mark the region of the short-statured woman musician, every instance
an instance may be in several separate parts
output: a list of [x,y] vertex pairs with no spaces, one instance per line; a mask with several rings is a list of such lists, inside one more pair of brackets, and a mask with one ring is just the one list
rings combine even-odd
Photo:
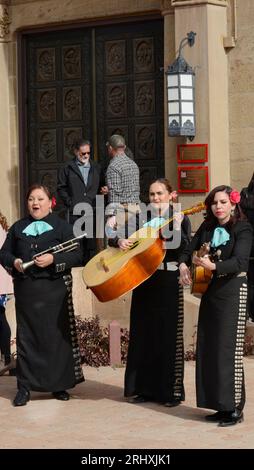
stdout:
[[[80,249],[69,252],[50,253],[49,247],[53,247],[73,238],[72,227],[52,212],[52,198],[47,187],[35,183],[29,190],[27,194],[27,203],[29,216],[17,221],[10,229],[5,242],[0,251],[0,261],[4,268],[12,272],[14,279],[14,288],[17,324],[17,381],[18,391],[13,403],[15,407],[25,405],[30,400],[30,391],[52,392],[55,398],[61,400],[69,400],[69,395],[66,389],[70,389],[80,382],[84,380],[80,362],[79,348],[77,339],[72,299],[72,283],[71,268],[82,261],[82,253]],[[46,250],[45,254],[38,256],[32,266],[23,271],[23,263],[31,260],[36,254]]]

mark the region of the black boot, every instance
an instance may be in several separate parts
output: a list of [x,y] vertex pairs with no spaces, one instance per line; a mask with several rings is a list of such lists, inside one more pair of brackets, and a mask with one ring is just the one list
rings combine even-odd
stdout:
[[52,393],[53,397],[57,399],[58,400],[64,401],[68,401],[70,397],[69,393],[65,391],[57,391],[59,392],[54,392]]
[[13,405],[16,406],[23,406],[27,404],[27,403],[30,399],[30,393],[27,389],[23,388],[20,388],[17,393],[13,402]]
[[244,418],[243,411],[238,409],[234,409],[236,410],[230,412],[226,412],[224,416],[220,421],[218,425],[218,426],[223,427],[231,426],[241,422],[245,419]]
[[128,402],[131,403],[137,404],[139,403],[143,403],[149,401],[149,398],[143,395],[140,394],[132,397],[130,397],[128,398]]
[[166,407],[173,407],[177,406],[181,404],[181,400],[177,399],[173,399],[172,401],[165,402],[162,404]]

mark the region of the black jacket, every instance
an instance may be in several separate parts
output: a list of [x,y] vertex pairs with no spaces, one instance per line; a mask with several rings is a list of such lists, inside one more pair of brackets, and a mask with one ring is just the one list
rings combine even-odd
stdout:
[[[252,241],[253,234],[251,225],[248,221],[242,220],[233,225],[227,224],[223,226],[228,232],[230,236],[230,240],[226,244],[219,247],[220,251],[220,259],[215,262],[216,268],[215,276],[230,274],[236,274],[240,272],[247,272]],[[207,223],[203,222],[197,231],[190,244],[182,252],[179,259],[179,264],[184,261],[187,265],[191,263],[191,256],[195,250],[198,250],[204,242],[210,242],[213,236],[215,225],[212,229],[208,228]]]
[[35,221],[31,216],[26,217],[13,224],[8,233],[5,241],[0,251],[0,264],[9,272],[11,272],[14,278],[24,278],[28,276],[34,278],[56,278],[60,277],[64,274],[69,273],[71,268],[75,266],[80,266],[82,262],[82,252],[79,247],[75,251],[66,252],[52,253],[54,257],[54,263],[45,268],[40,268],[35,265],[27,269],[24,274],[20,273],[14,268],[13,264],[16,258],[21,258],[24,262],[31,261],[34,255],[48,249],[74,238],[72,226],[55,214],[50,214],[42,220],[52,226],[53,230],[48,231],[38,236],[27,236],[23,231],[29,224]]
[[[254,231],[254,193],[253,191],[249,191],[247,187],[242,189],[241,194],[241,199],[240,204],[241,208],[252,226],[252,227]],[[252,259],[254,256],[254,232],[253,235],[252,245],[251,254]]]
[[90,164],[91,166],[89,172],[87,186],[84,182],[80,171],[76,163],[76,156],[72,161],[68,162],[64,167],[59,170],[58,175],[58,182],[57,187],[58,193],[65,205],[73,214],[73,209],[76,204],[81,202],[85,202],[95,206],[95,200],[96,196],[99,192],[100,188],[104,183],[102,170],[99,164],[90,160]]

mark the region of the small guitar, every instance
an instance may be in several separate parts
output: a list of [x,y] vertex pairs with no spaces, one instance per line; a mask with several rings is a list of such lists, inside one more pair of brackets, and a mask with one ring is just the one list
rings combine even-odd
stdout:
[[[201,294],[201,295],[205,293],[211,280],[212,276],[212,271],[209,270],[201,266],[199,266],[192,264],[191,272],[192,276],[192,280],[191,293],[194,294]],[[209,256],[210,252],[210,242],[207,242],[202,244],[201,248],[193,253],[193,257],[195,255],[200,258],[205,256]]]

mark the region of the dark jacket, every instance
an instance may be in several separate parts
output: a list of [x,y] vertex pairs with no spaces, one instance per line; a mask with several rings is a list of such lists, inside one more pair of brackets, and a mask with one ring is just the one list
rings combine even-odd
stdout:
[[31,261],[34,255],[43,251],[51,248],[70,240],[74,238],[72,226],[55,214],[50,214],[44,218],[40,219],[52,226],[53,230],[45,232],[38,236],[27,236],[23,231],[28,225],[35,221],[31,216],[26,217],[15,222],[10,229],[6,239],[0,251],[0,264],[8,271],[12,273],[13,277],[22,279],[26,277],[39,278],[55,278],[62,277],[63,274],[70,273],[71,268],[75,266],[80,266],[82,262],[82,253],[79,247],[75,251],[53,253],[54,263],[43,269],[34,265],[26,270],[24,275],[17,271],[13,265],[16,258],[20,258],[25,262]]
[[[240,272],[247,272],[252,241],[253,232],[249,221],[241,220],[232,225],[226,223],[223,227],[228,231],[230,237],[229,241],[224,245],[222,245],[212,250],[212,254],[216,254],[217,248],[219,248],[220,254],[219,260],[215,262],[216,266],[216,270],[213,277],[230,274],[235,275]],[[191,256],[194,251],[199,249],[204,242],[210,242],[212,239],[215,227],[211,228],[208,227],[206,222],[203,222],[197,231],[190,244],[184,249],[179,258],[179,264],[184,261],[187,265],[191,263]]]
[[76,156],[72,161],[68,162],[64,167],[59,170],[58,175],[58,182],[57,187],[58,193],[64,204],[70,211],[72,213],[75,205],[81,202],[85,202],[95,206],[96,195],[98,194],[103,183],[103,174],[99,164],[90,160],[90,164],[91,166],[89,172],[87,186],[84,182],[80,171],[76,163]]
[[[242,189],[241,194],[241,199],[240,204],[241,208],[252,226],[252,227],[254,231],[254,191],[252,190],[250,191],[247,187]],[[251,253],[251,256],[253,259],[254,255],[254,234],[253,232],[253,237]]]

